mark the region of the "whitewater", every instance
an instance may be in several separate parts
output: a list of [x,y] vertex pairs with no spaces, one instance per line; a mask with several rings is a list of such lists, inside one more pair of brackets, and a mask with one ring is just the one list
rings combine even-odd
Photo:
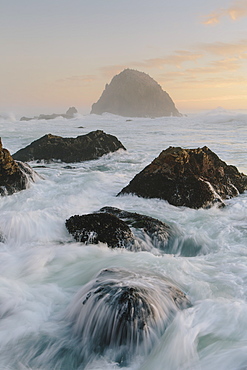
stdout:
[[[191,307],[179,311],[149,353],[138,353],[130,364],[120,368],[131,370],[247,370],[247,192],[239,196],[226,201],[226,207],[195,210],[183,207],[175,207],[163,200],[140,198],[132,195],[116,196],[129,181],[164,150],[170,146],[193,148],[207,146],[228,164],[235,165],[239,171],[247,174],[247,116],[246,112],[217,109],[212,111],[180,117],[146,118],[126,118],[107,114],[101,115],[79,115],[69,120],[59,117],[53,120],[41,120],[21,121],[12,117],[0,117],[0,129],[3,146],[12,154],[44,135],[49,133],[65,137],[74,137],[98,130],[116,136],[127,149],[108,154],[96,160],[70,164],[59,162],[28,162],[40,177],[25,190],[0,199],[0,370],[106,370],[119,369],[120,365],[105,356],[96,356],[86,365],[81,365],[78,359],[77,343],[70,332],[67,313],[79,291],[103,269],[125,269],[138,274],[167,277],[176,283],[191,301]],[[65,222],[71,215],[93,213],[106,205],[156,218],[170,225],[177,233],[167,254],[156,253],[152,250],[135,252],[122,249],[110,249],[105,244],[85,245],[74,240],[65,227]]]

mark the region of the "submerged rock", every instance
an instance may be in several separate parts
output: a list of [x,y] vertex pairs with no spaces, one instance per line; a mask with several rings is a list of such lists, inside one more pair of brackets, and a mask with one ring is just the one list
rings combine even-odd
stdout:
[[39,115],[32,118],[26,117],[21,117],[20,121],[29,121],[35,119],[41,120],[43,119],[47,120],[54,119],[58,117],[62,117],[68,119],[74,118],[75,116],[78,112],[76,108],[74,107],[70,107],[66,112],[65,114],[61,113],[62,114],[56,114],[54,113],[50,115],[42,114]]
[[192,306],[187,297],[173,282],[161,276],[149,276],[124,270],[111,268],[103,270],[91,281],[82,288],[77,294],[67,310],[66,318],[71,324],[71,329],[81,351],[81,361],[84,366],[97,356],[106,356],[108,361],[113,361],[125,366],[138,356],[146,356],[159,339],[178,311]]
[[32,170],[32,168],[28,165],[19,161],[15,161],[10,154],[8,150],[2,147],[1,137],[0,139],[0,195],[9,195],[21,190],[25,189],[30,185],[30,181],[34,181],[36,176],[38,176],[36,172]]
[[171,204],[177,206],[185,206],[197,209],[201,207],[209,207],[216,203],[221,206],[224,205],[224,200],[238,195],[247,189],[247,176],[239,172],[235,166],[229,165],[220,160],[218,156],[205,146],[204,148],[190,149],[183,149],[179,147],[171,147],[161,152],[157,158],[132,179],[128,186],[122,189],[118,195],[122,194],[131,193],[146,198],[158,198],[166,200]]
[[[111,248],[122,247],[134,251],[149,251],[159,255],[161,251],[165,253],[168,248],[168,243],[172,233],[171,228],[164,223],[154,218],[136,213],[129,212],[112,207],[103,207],[97,212],[80,216],[78,215],[73,216],[66,220],[66,226],[70,234],[72,234],[77,241],[86,243],[97,244],[100,242],[105,243]],[[155,247],[159,252],[154,251]]]
[[96,159],[106,154],[122,149],[126,150],[122,144],[115,136],[107,134],[100,130],[96,130],[84,135],[79,136],[75,138],[65,138],[58,136],[48,134],[33,142],[26,147],[16,152],[13,156],[14,159],[25,161],[40,160],[50,161],[51,160],[60,160],[67,163],[84,161]]
[[145,73],[130,69],[126,69],[114,77],[113,78],[109,85],[107,84],[99,100],[95,103],[92,106],[91,114],[101,114],[106,112],[126,117],[151,117],[174,116],[181,116],[167,92],[163,91],[161,87],[155,80]]
[[92,213],[94,214],[78,215],[73,216],[66,220],[66,227],[71,235],[72,234],[76,241],[93,244],[98,244],[99,242],[106,243],[109,247],[114,248],[120,247],[131,248],[134,242],[133,235],[130,229],[126,223],[122,221],[117,217],[112,214],[108,213]]
[[[136,238],[143,240],[148,244],[150,238],[150,244],[152,244],[152,247],[155,247],[165,252],[168,245],[169,239],[172,234],[172,230],[170,226],[159,220],[151,217],[133,212],[130,212],[113,207],[102,207],[99,212],[106,212],[114,215],[125,222],[131,229]],[[148,246],[141,243],[140,248],[142,250],[147,250]],[[135,244],[135,249],[138,249],[138,243]]]
[[134,212],[130,212],[113,207],[107,206],[100,209],[99,212],[105,212],[110,213],[116,216],[126,223],[130,228],[134,236],[135,243],[131,245],[131,251],[147,251],[156,255],[169,254],[175,255],[177,256],[192,257],[209,253],[211,250],[212,246],[201,242],[198,234],[194,235],[190,235],[185,231],[181,230],[177,224],[171,223],[167,224],[155,218]]

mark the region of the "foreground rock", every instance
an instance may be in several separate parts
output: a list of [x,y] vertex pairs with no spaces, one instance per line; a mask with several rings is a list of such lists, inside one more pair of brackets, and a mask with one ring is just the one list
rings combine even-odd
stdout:
[[60,160],[67,163],[97,159],[105,154],[116,151],[119,149],[125,149],[121,142],[114,136],[107,134],[100,130],[97,130],[85,135],[79,136],[75,138],[65,138],[58,136],[48,134],[33,142],[25,148],[21,149],[13,155],[13,158],[22,161],[43,160],[47,161],[54,160]]
[[98,102],[94,103],[92,106],[91,114],[101,114],[106,112],[126,117],[151,117],[174,116],[181,116],[167,92],[163,91],[160,85],[148,75],[142,72],[136,70],[126,69],[114,77],[113,78],[109,85],[107,84]]
[[99,242],[106,243],[109,247],[114,248],[122,248],[120,247],[131,248],[134,242],[134,237],[130,229],[126,223],[122,221],[117,217],[112,214],[106,213],[94,213],[78,216],[80,215],[76,215],[71,217],[66,221],[66,227],[71,235],[72,234],[76,241],[93,244],[98,244]]
[[225,164],[218,156],[206,147],[195,149],[183,149],[179,147],[170,147],[162,152],[155,160],[134,177],[129,184],[117,195],[129,193],[132,193],[145,198],[158,198],[166,200],[171,204],[177,206],[185,206],[197,209],[201,207],[209,207],[216,203],[220,205],[224,205],[224,200],[238,195],[247,189],[247,176],[239,172],[235,166]]
[[70,324],[71,331],[77,341],[81,358],[81,365],[86,368],[91,359],[95,359],[95,355],[101,357],[106,355],[108,361],[121,364],[124,368],[139,356],[146,356],[155,345],[178,312],[191,306],[187,297],[174,283],[162,276],[154,276],[137,273],[122,269],[110,268],[102,271],[79,291],[67,309],[66,319]]
[[7,149],[2,147],[1,137],[0,140],[0,195],[9,195],[21,190],[26,189],[29,185],[31,181],[34,181],[35,177],[38,176],[32,169],[32,168],[25,163],[19,162],[14,160]]
[[58,117],[62,117],[68,119],[74,118],[75,116],[78,112],[76,108],[74,107],[70,107],[66,112],[65,114],[61,113],[62,114],[54,114],[56,113],[49,115],[41,114],[32,118],[26,117],[21,117],[20,121],[29,121],[34,119],[41,120],[43,119],[46,120],[54,119]]

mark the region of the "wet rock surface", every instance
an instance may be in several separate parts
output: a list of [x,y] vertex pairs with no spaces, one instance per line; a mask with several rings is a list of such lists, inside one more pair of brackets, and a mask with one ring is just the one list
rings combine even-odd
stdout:
[[157,342],[178,311],[190,307],[191,303],[186,296],[176,284],[162,276],[151,276],[116,268],[111,268],[103,270],[77,293],[67,310],[66,318],[71,322],[71,330],[78,342],[81,352],[81,362],[85,365],[90,362],[92,357],[104,355],[112,361],[119,363],[123,366],[128,364],[139,355],[147,355]]
[[[123,247],[133,251],[149,251],[156,254],[165,253],[168,249],[169,240],[172,235],[172,230],[168,225],[161,221],[154,218],[136,213],[126,211],[113,207],[103,207],[97,212],[79,216],[80,215],[75,215],[66,220],[65,224],[70,234],[72,234],[76,241],[83,242],[87,244],[98,244],[99,242],[106,243],[110,248]],[[155,253],[155,249],[159,250],[159,252]]]
[[88,244],[98,244],[99,242],[106,243],[109,247],[114,248],[119,248],[123,247],[127,248],[131,248],[134,243],[134,237],[128,225],[117,217],[112,214],[108,213],[91,213],[93,214],[80,215],[75,215],[66,220],[66,227],[71,235],[72,234],[76,241],[82,242]]
[[100,130],[96,130],[84,135],[79,136],[75,138],[64,138],[56,135],[48,134],[33,142],[25,148],[18,150],[13,156],[14,159],[23,161],[42,160],[48,161],[55,160],[60,160],[67,163],[84,161],[96,159],[108,153],[117,151],[119,149],[126,149],[122,144],[115,136],[107,134]]
[[247,176],[239,172],[235,166],[228,165],[223,161],[213,152],[206,146],[202,148],[192,149],[183,149],[180,147],[171,147],[161,152],[157,158],[132,179],[128,186],[122,189],[118,195],[131,193],[146,198],[158,198],[166,200],[171,204],[177,206],[184,206],[192,208],[209,207],[215,204],[224,205],[224,200],[238,195],[247,189]]
[[133,231],[134,235],[140,238],[146,242],[148,242],[147,237],[149,237],[151,242],[153,246],[161,250],[165,251],[172,233],[172,228],[165,223],[157,219],[148,216],[133,212],[130,212],[113,207],[106,206],[106,207],[101,208],[99,212],[106,212],[114,215],[125,222],[131,229]]

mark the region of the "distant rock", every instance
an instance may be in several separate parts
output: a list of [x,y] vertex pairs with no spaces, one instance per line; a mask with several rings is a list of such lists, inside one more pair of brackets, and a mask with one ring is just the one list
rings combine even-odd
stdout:
[[66,111],[65,115],[61,115],[65,118],[73,118],[78,112],[76,108],[75,107],[71,107]]
[[170,96],[161,87],[155,80],[145,73],[130,69],[126,69],[119,74],[113,77],[113,78],[109,85],[107,84],[99,100],[95,103],[92,106],[91,114],[101,114],[106,112],[126,117],[150,117],[175,116],[181,116]]
[[225,164],[218,156],[206,147],[195,149],[183,149],[180,147],[171,147],[161,152],[157,158],[132,179],[130,183],[117,195],[131,193],[146,198],[158,198],[166,200],[171,204],[177,206],[185,206],[197,209],[201,207],[209,207],[216,203],[219,205],[224,205],[224,200],[238,195],[247,189],[247,176],[239,172],[235,166]]
[[84,161],[96,159],[108,153],[117,151],[118,149],[122,149],[126,150],[122,144],[115,136],[107,134],[100,130],[99,130],[74,138],[65,138],[58,136],[48,134],[33,142],[25,148],[21,149],[13,155],[14,159],[23,161],[42,160],[48,161],[55,160],[60,160],[67,163]]
[[7,149],[3,149],[1,139],[0,137],[0,195],[9,195],[21,190],[26,189],[29,185],[30,181],[34,181],[35,177],[38,176],[32,169],[32,168],[25,163],[19,162],[14,160]]
[[54,114],[56,113],[49,115],[41,114],[32,118],[26,117],[21,117],[20,121],[29,121],[34,119],[41,120],[43,119],[46,120],[54,119],[58,117],[62,117],[68,119],[70,119],[74,117],[78,112],[76,108],[74,107],[70,107],[65,114]]

